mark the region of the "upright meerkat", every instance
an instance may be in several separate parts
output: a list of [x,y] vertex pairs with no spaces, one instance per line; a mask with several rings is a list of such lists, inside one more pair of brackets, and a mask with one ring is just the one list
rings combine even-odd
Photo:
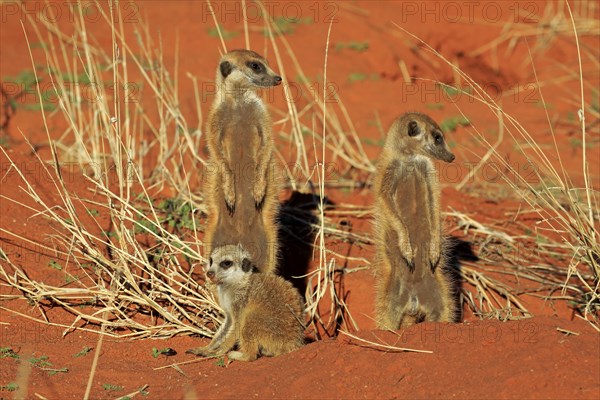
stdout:
[[270,69],[265,59],[255,52],[247,50],[233,50],[221,58],[216,75],[216,96],[208,118],[207,137],[210,158],[206,170],[209,178],[205,195],[210,213],[205,234],[206,254],[210,254],[212,248],[234,243],[241,243],[250,253],[262,272],[275,272],[277,267],[278,235],[276,220],[278,209],[278,182],[273,155],[272,125],[269,113],[256,90],[281,84],[282,78]]
[[452,163],[455,156],[450,152],[440,128],[429,116],[418,113],[406,113],[395,120],[390,129],[379,161],[374,186],[376,199],[375,218],[375,233],[376,251],[374,267],[377,282],[376,289],[376,318],[378,326],[383,329],[395,329],[423,321],[453,321],[456,317],[456,308],[447,272],[440,213],[440,190],[435,171],[433,158]]
[[[291,283],[276,275],[257,272],[255,265],[251,262],[250,255],[241,244],[216,247],[211,254],[207,276],[217,287],[218,301],[225,314],[225,319],[208,346],[189,349],[187,353],[203,356],[218,356],[227,353],[230,360],[253,361],[260,355],[275,356],[290,352],[303,346],[303,307],[301,297]],[[230,351],[237,343],[238,351]]]

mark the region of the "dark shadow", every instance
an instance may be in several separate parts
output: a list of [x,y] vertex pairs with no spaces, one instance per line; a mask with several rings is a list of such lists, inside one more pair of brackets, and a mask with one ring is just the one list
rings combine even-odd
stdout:
[[66,262],[68,258],[58,253],[56,254],[46,249],[44,245],[40,243],[39,244],[34,241],[29,242],[18,240],[14,240],[2,237],[0,237],[0,247],[2,250],[2,255],[0,256],[0,260],[4,260],[4,257],[12,263],[20,267],[24,264],[31,263],[34,265],[39,265],[47,258],[53,258],[55,261]]
[[[279,274],[294,285],[303,297],[307,286],[307,280],[305,276],[308,272],[313,252],[313,242],[317,231],[312,226],[318,222],[315,212],[318,208],[319,202],[319,196],[294,191],[289,199],[281,204],[279,216],[279,240],[280,244],[279,259]],[[324,199],[325,205],[333,205],[329,200]]]
[[462,305],[460,301],[460,291],[462,287],[462,280],[461,261],[478,261],[479,259],[473,250],[472,244],[471,243],[452,236],[446,238],[448,248],[447,255],[447,269],[452,286],[452,291],[455,303],[456,309],[460,311],[459,315],[456,316],[456,323],[462,319]]

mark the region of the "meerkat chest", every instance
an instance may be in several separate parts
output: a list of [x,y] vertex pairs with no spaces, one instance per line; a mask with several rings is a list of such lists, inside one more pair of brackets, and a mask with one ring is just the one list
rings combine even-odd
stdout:
[[236,318],[248,302],[248,287],[244,285],[233,287],[224,287],[220,285],[217,290],[219,305],[226,314]]
[[394,194],[396,203],[402,214],[406,216],[412,215],[415,216],[419,215],[426,206],[429,200],[429,188],[431,176],[430,175],[430,169],[428,163],[418,159],[415,159],[402,165],[399,170],[398,175],[398,183]]
[[264,124],[265,116],[266,112],[262,100],[257,97],[255,100],[231,103],[226,105],[223,110],[224,118],[230,126],[239,126],[240,128],[245,127]]
[[248,157],[251,158],[263,141],[262,134],[266,122],[266,118],[260,108],[255,104],[246,104],[244,103],[227,109],[224,114],[226,115],[222,140],[226,151],[232,160],[242,160]]
[[220,307],[221,307],[226,314],[230,314],[232,312],[233,304],[233,300],[230,291],[229,291],[225,289],[220,285],[217,289],[218,298]]

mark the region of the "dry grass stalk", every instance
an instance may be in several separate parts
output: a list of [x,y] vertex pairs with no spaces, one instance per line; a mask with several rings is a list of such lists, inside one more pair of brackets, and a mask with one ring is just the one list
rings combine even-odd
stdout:
[[[62,231],[54,236],[82,277],[58,288],[30,279],[26,272],[6,258],[0,265],[1,284],[18,289],[22,295],[3,295],[4,299],[24,298],[35,304],[40,313],[40,319],[0,307],[35,321],[65,327],[65,334],[77,328],[115,337],[168,337],[178,334],[212,335],[212,329],[218,322],[218,309],[212,297],[192,278],[194,264],[204,261],[195,215],[206,209],[192,184],[195,170],[201,171],[206,161],[199,155],[202,115],[196,77],[187,74],[195,89],[198,125],[191,130],[179,107],[177,70],[172,76],[162,63],[162,47],[155,49],[148,26],[141,23],[135,37],[140,50],[135,53],[124,31],[119,8],[107,10],[96,3],[116,45],[108,52],[94,44],[82,14],[75,19],[73,35],[67,35],[44,18],[27,20],[39,40],[48,43],[45,53],[48,75],[59,97],[59,111],[69,126],[56,142],[48,135],[54,163],[53,183],[61,204],[45,204],[22,172],[17,170],[28,194],[38,205],[30,211],[56,222]],[[335,210],[325,206],[326,159],[340,166],[340,184],[362,187],[363,183],[343,181],[345,172],[354,169],[367,175],[374,170],[342,101],[327,83],[325,59],[322,98],[304,81],[303,106],[289,100],[287,113],[273,108],[280,134],[294,146],[295,171],[286,167],[289,183],[294,190],[309,191],[318,186],[319,201],[314,248],[318,253],[318,267],[308,275],[307,301],[311,327],[319,338],[319,332],[335,335],[342,326],[357,328],[345,303],[343,275],[348,270],[335,267],[342,261],[356,261],[368,266],[368,260],[351,258],[327,248],[331,241],[370,244],[370,237],[335,228],[335,220],[342,216],[362,218],[369,214],[368,208],[336,206]],[[424,47],[451,66],[457,78],[474,88],[474,97],[491,108],[514,141],[516,131],[535,151],[536,160],[545,166],[543,178],[553,178],[540,192],[523,182],[513,186],[554,230],[575,239],[571,244],[554,243],[573,252],[569,270],[544,265],[519,269],[520,276],[554,287],[560,283],[553,276],[561,276],[565,293],[585,305],[586,316],[592,313],[598,301],[598,237],[591,210],[598,209],[594,188],[585,184],[586,203],[579,200],[578,189],[571,186],[564,170],[558,172],[520,124],[497,106],[473,80],[429,47]],[[481,317],[511,318],[528,314],[512,288],[486,276],[479,265],[464,268],[466,282],[475,287],[476,295],[463,291],[464,301]],[[184,232],[188,239],[166,225],[166,211],[152,200],[155,190],[171,188],[189,208],[187,215],[193,227]],[[61,176],[61,162],[75,162],[91,174],[84,175],[93,191],[104,195],[104,202],[92,202],[71,192]],[[269,17],[264,22],[281,76],[287,77],[279,49],[282,44],[298,75],[305,75],[285,35],[275,35],[279,29]],[[90,203],[107,213],[113,230],[112,236],[97,234],[100,223],[85,227],[77,212]],[[454,215],[466,231],[511,245],[513,238],[463,215]],[[127,103],[131,87],[111,98],[103,83],[109,80],[123,84],[139,78],[146,84],[139,102]],[[89,105],[79,89],[67,86],[64,76],[84,76],[94,83],[94,95],[99,100]],[[69,326],[48,322],[43,308],[58,304],[76,317]],[[503,160],[490,143],[487,158]],[[145,246],[137,238],[145,234],[151,244]],[[309,148],[313,148],[314,167],[310,167]],[[138,317],[140,311],[152,315],[152,320]],[[249,47],[247,20],[243,30]],[[66,278],[73,279],[77,274],[64,272]],[[222,50],[227,51],[221,34]],[[314,126],[321,123],[321,134]],[[565,198],[570,208],[562,206]],[[511,270],[503,264],[501,271]],[[585,26],[578,31],[590,32]]]

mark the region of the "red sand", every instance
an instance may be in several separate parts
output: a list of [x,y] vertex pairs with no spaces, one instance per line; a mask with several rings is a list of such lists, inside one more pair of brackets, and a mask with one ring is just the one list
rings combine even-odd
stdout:
[[[193,359],[183,352],[208,340],[180,336],[169,340],[104,340],[91,398],[121,397],[147,384],[148,398],[433,398],[600,398],[600,338],[590,325],[576,317],[565,302],[545,302],[534,296],[520,297],[535,317],[517,322],[481,321],[468,312],[461,324],[422,324],[398,335],[374,330],[372,276],[368,270],[347,275],[348,305],[361,330],[356,335],[369,340],[408,348],[428,350],[433,354],[389,352],[362,346],[345,336],[313,343],[292,354],[247,364],[238,362],[222,367],[213,359],[180,366],[181,370],[153,368]],[[523,88],[503,98],[503,107],[524,124],[542,146],[553,144],[544,109],[536,105],[540,94],[526,85],[535,82],[528,51],[532,51],[539,82],[549,82],[543,92],[563,155],[563,162],[576,186],[581,183],[581,146],[572,146],[578,127],[565,122],[567,113],[576,110],[577,79],[554,85],[550,79],[578,69],[573,37],[555,39],[546,49],[534,37],[518,42],[513,52],[508,53],[504,42],[496,54],[488,50],[476,55],[475,51],[499,36],[506,22],[539,22],[547,3],[530,1],[519,4],[526,12],[517,15],[514,2],[484,3],[468,6],[459,2],[463,22],[457,22],[455,10],[445,2],[340,2],[272,3],[274,15],[290,15],[294,10],[288,4],[301,4],[302,18],[312,16],[314,24],[298,25],[288,39],[309,78],[322,75],[329,14],[334,13],[327,71],[328,81],[335,85],[361,138],[381,139],[375,120],[380,119],[384,132],[396,115],[408,110],[426,111],[439,121],[460,114],[449,101],[442,109],[426,107],[444,101],[426,80],[405,85],[398,64],[402,60],[411,75],[453,83],[455,77],[434,57],[423,57],[421,52],[411,50],[412,42],[391,21],[420,37],[484,85],[505,90],[521,84]],[[0,320],[0,347],[10,346],[25,359],[47,355],[54,368],[68,368],[68,372],[50,376],[36,367],[31,369],[27,398],[82,398],[95,350],[83,357],[72,357],[86,346],[97,348],[97,335],[82,333],[62,335],[62,328],[42,325],[2,310]],[[160,32],[165,48],[165,66],[174,64],[172,45],[178,32],[180,40],[179,72],[189,71],[210,83],[218,56],[218,39],[205,34],[214,25],[203,2],[179,1],[167,6],[163,1],[121,3],[132,22],[147,16],[153,34]],[[447,168],[441,175],[444,182],[443,209],[476,214],[479,220],[507,220],[525,206],[517,199],[501,196],[501,183],[478,190],[469,185],[459,192],[453,187],[458,182]],[[9,126],[8,155],[23,169],[49,204],[59,204],[58,194],[40,165],[34,161],[20,131],[34,144],[43,144],[47,139],[39,114],[19,108]],[[10,3],[2,3],[1,76],[14,76],[31,65],[19,20],[22,16],[29,35],[33,35],[22,11],[15,12]],[[54,255],[34,245],[23,248],[6,233],[0,233],[3,249],[31,276],[50,284],[62,281],[50,268],[42,268]],[[0,227],[45,243],[52,229],[42,218],[30,218],[31,211],[0,198]],[[447,136],[454,143],[461,175],[487,148],[474,140],[465,127]],[[461,97],[456,103],[478,129],[497,129],[496,117],[480,105]],[[32,201],[17,187],[22,183],[1,155],[2,195],[32,205]],[[224,29],[241,33],[227,42],[228,49],[245,47],[241,25],[226,10],[235,3],[213,3]],[[4,386],[23,375],[17,360],[0,358],[0,399],[14,397]],[[333,190],[327,194],[333,201],[365,205],[373,201],[369,190],[347,193]],[[194,93],[188,81],[182,80],[180,95],[183,113],[194,123]],[[39,318],[39,311],[20,300],[2,302],[0,306]],[[249,35],[253,44],[275,64],[272,50],[264,52],[261,25]],[[500,149],[518,168],[527,168],[512,151],[512,141],[506,139]],[[589,60],[583,67],[592,87],[598,87],[597,65]],[[367,51],[336,50],[336,43],[369,42]],[[73,317],[58,309],[47,311],[52,322],[70,323]],[[179,352],[176,356],[152,358],[152,347],[170,347]],[[596,156],[589,161],[595,186],[600,186],[600,162]],[[69,183],[74,191],[83,194],[86,184],[76,172]],[[110,34],[98,24],[98,42],[110,47]],[[599,35],[581,40],[598,55]],[[353,224],[355,230],[368,233],[369,224],[357,219]],[[285,109],[282,91],[275,92],[275,107]],[[368,155],[375,160],[380,147],[366,144]],[[368,257],[371,250],[353,249],[351,255]],[[350,74],[365,73],[366,79],[350,82]],[[476,178],[478,183],[495,178],[482,172]],[[103,384],[122,386],[122,391],[103,390]],[[521,216],[519,222],[533,225],[536,220]],[[66,12],[58,23],[70,26]],[[34,52],[38,63],[43,61],[39,49]],[[204,102],[202,110],[205,116],[210,103]],[[47,157],[47,148],[40,148],[41,155]],[[557,328],[577,333],[569,336]],[[597,140],[591,144],[597,155]]]

